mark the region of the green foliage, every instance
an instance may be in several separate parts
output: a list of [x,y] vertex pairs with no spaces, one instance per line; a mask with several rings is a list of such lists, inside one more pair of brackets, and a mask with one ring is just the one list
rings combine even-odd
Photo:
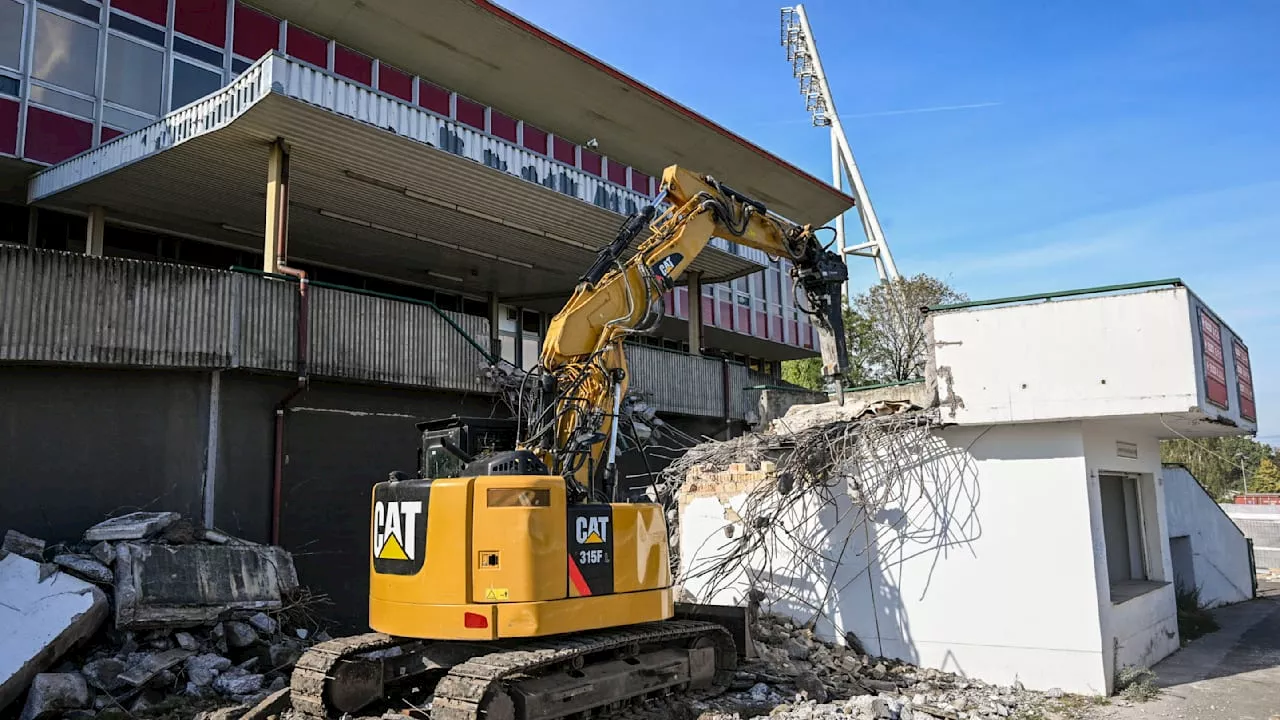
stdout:
[[1247,475],[1250,492],[1258,491],[1254,477],[1265,459],[1270,459],[1273,465],[1279,459],[1277,449],[1247,437],[1232,436],[1216,438],[1179,439],[1162,442],[1162,460],[1167,463],[1177,463],[1185,465],[1210,494],[1220,501],[1228,501],[1231,496],[1244,490],[1244,480]]
[[1271,457],[1264,457],[1259,463],[1256,470],[1249,479],[1249,491],[1260,493],[1280,493],[1280,469]]
[[1156,674],[1147,668],[1134,666],[1124,666],[1117,671],[1114,684],[1116,692],[1126,699],[1132,702],[1143,702],[1153,699],[1158,696],[1160,691],[1156,683]]
[[1200,599],[1199,590],[1178,588],[1176,594],[1177,622],[1182,643],[1184,644],[1218,629],[1219,625]]
[[813,390],[822,390],[822,363],[820,357],[810,357],[796,360],[784,361],[782,365],[782,380],[786,382]]
[[933,305],[963,302],[969,298],[941,280],[924,274],[877,284],[853,298],[853,312],[858,317],[856,342],[849,343],[851,356],[857,351],[858,365],[863,383],[893,382],[921,377],[924,369],[927,341],[921,308]]
[[[910,379],[922,377],[926,347],[923,317],[918,310],[925,306],[966,301],[968,297],[935,278],[922,274],[913,277],[880,283],[853,298],[851,307],[846,306],[843,312],[850,366],[845,385],[851,387]],[[821,390],[821,360],[816,358],[783,362],[783,380],[816,390]]]

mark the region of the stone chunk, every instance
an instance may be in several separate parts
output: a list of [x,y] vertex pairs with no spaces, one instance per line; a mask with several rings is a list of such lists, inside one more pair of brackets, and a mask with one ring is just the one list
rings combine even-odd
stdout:
[[125,540],[140,540],[151,536],[163,530],[181,517],[177,512],[135,512],[106,520],[91,527],[84,533],[84,539],[89,542]]
[[36,675],[49,668],[76,643],[94,634],[107,616],[108,608],[106,594],[91,584],[65,573],[57,573],[41,582],[40,564],[15,554],[10,554],[0,559],[0,646],[0,710],[18,698],[31,684]]
[[795,683],[797,689],[805,693],[809,699],[819,703],[825,703],[828,699],[828,693],[826,688],[822,681],[813,672],[806,672],[801,674],[796,678]]
[[87,708],[90,703],[89,691],[84,677],[75,673],[43,673],[35,676],[31,684],[26,705],[18,720],[43,720],[47,718],[61,717],[66,711]]
[[232,666],[231,660],[215,654],[206,654],[191,656],[186,661],[185,667],[188,679],[197,687],[209,686],[217,677],[221,671],[226,670]]
[[182,662],[192,655],[191,651],[178,648],[147,655],[139,662],[121,676],[123,680],[136,687],[144,685],[159,673]]
[[127,670],[125,664],[116,658],[104,658],[89,662],[82,667],[81,672],[92,686],[107,692],[113,692],[128,684],[119,676]]
[[248,619],[248,623],[255,629],[267,635],[274,635],[278,629],[278,622],[264,613],[259,612]]
[[223,624],[226,642],[228,647],[232,649],[239,649],[251,646],[257,642],[258,638],[253,628],[249,624],[239,621],[229,621]]
[[263,684],[263,674],[234,674],[228,673],[218,676],[213,683],[213,687],[221,693],[227,695],[240,696],[247,695],[261,691]]
[[184,650],[195,651],[199,649],[199,643],[191,633],[183,631],[174,634],[174,639],[178,646]]
[[117,627],[124,629],[192,627],[211,624],[233,612],[272,610],[282,607],[283,597],[298,586],[291,555],[280,547],[239,545],[166,545],[139,543],[121,543],[117,548],[115,595]]
[[31,537],[14,530],[8,530],[5,536],[2,548],[3,550],[37,562],[41,562],[46,545],[44,540]]
[[57,565],[89,581],[102,584],[111,584],[114,579],[113,573],[107,566],[88,556],[68,554],[56,555],[53,561]]
[[278,716],[290,707],[290,690],[286,686],[275,690],[243,715],[240,720],[266,720],[273,716]]

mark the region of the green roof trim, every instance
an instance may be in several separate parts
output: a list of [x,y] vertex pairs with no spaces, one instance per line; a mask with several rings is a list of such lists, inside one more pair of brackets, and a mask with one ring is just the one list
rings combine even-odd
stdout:
[[1169,278],[1158,280],[1084,288],[1028,295],[1004,297],[995,299],[929,306],[922,309],[926,312],[946,311],[1042,300],[1046,301],[1060,298],[1166,286],[1180,287],[1185,285],[1180,278]]
[[823,394],[823,391],[810,389],[798,386],[786,386],[767,384],[748,386],[741,389],[746,390],[777,390],[793,392],[799,392],[815,394]]

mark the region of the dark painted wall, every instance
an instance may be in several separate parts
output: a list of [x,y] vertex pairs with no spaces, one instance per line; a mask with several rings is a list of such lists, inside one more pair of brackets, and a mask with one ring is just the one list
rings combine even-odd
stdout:
[[138,509],[171,510],[199,518],[208,416],[208,375],[204,373],[0,365],[0,531],[15,529],[51,542],[77,539],[87,527],[109,516]]
[[[385,480],[391,470],[416,471],[419,438],[415,422],[453,414],[489,416],[494,409],[493,400],[487,396],[368,387],[315,384],[295,401],[286,421],[286,467],[282,492],[280,543],[293,553],[300,580],[314,591],[325,594],[333,604],[321,612],[356,629],[366,629],[369,558],[369,504],[372,484]],[[262,400],[272,408],[288,387],[287,382]]]

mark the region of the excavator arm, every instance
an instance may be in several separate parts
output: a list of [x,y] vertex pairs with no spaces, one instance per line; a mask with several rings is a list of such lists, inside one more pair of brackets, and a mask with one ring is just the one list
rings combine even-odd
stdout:
[[[810,226],[799,226],[770,213],[762,204],[712,179],[673,165],[665,170],[658,198],[626,221],[614,241],[600,251],[594,263],[581,278],[570,300],[552,320],[542,348],[544,413],[529,434],[526,449],[533,450],[552,471],[564,475],[578,497],[611,502],[616,481],[616,416],[628,384],[623,341],[627,335],[652,331],[662,317],[662,298],[715,236],[790,260],[801,309],[813,316],[819,331],[825,383],[840,388],[848,364],[840,292],[848,273],[841,257],[821,246]],[[625,261],[622,255],[647,226],[651,233]],[[593,482],[601,469],[605,477],[598,487]]]

